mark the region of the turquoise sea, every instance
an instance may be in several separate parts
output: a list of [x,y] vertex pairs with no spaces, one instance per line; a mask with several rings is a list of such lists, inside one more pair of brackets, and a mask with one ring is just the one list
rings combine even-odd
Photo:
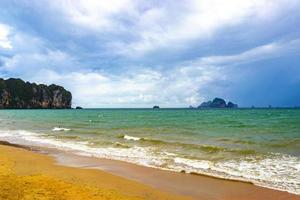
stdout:
[[146,166],[181,172],[202,174],[231,179],[250,181],[257,185],[291,192],[300,195],[300,109],[225,109],[207,110],[185,109],[162,109],[158,110],[146,109],[84,109],[82,110],[0,110],[0,139],[15,143],[56,148],[82,155],[120,160]]

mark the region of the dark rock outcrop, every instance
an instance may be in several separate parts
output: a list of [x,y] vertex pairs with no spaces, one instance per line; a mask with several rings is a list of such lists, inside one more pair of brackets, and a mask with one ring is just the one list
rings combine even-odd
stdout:
[[231,102],[227,102],[229,103],[227,105],[226,102],[224,99],[220,98],[215,98],[213,101],[209,101],[201,103],[198,107],[199,108],[238,108],[238,105]]
[[199,108],[209,108],[211,106],[212,102],[213,101],[207,101],[209,102],[204,102],[200,104],[201,105],[197,107]]
[[215,98],[212,102],[210,106],[210,107],[215,108],[225,108],[226,107],[226,103],[224,99],[219,98]]
[[152,109],[159,109],[160,107],[156,105],[152,107],[154,108]]
[[78,106],[77,105],[76,109],[84,109],[82,107]]
[[17,109],[37,109],[41,108],[50,109],[52,108],[63,109],[71,108],[72,94],[66,90],[62,87],[54,84],[48,86],[43,84],[38,85],[38,84],[26,82],[20,79],[11,78],[6,80],[0,78],[0,109],[6,108]]
[[228,102],[227,107],[230,108],[238,108],[238,105],[231,102]]

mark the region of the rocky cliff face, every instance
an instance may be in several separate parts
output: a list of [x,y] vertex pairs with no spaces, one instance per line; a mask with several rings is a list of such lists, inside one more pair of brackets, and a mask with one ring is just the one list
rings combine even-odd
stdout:
[[0,78],[0,108],[11,108],[15,109],[20,108],[44,108],[48,109],[53,108],[62,109],[71,108],[72,97],[71,93],[60,86],[53,84],[49,86],[41,84],[39,85],[34,83],[24,82],[23,80],[11,78],[6,80]]

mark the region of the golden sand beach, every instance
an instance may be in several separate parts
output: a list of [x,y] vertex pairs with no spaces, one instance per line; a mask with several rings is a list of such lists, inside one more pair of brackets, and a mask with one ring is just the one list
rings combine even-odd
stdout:
[[97,170],[73,168],[55,165],[52,158],[20,148],[0,145],[0,200],[30,200],[34,199],[53,200],[86,200],[126,200],[155,199],[166,199],[173,200],[188,199],[170,194],[164,193],[147,186]]
[[[5,143],[0,145],[0,200],[30,200],[34,199],[41,200],[83,200],[87,199],[94,200],[138,200],[142,199],[153,200],[179,200],[192,199],[215,200],[219,199],[226,200],[258,200],[262,199],[283,200],[299,200],[300,196],[260,187],[247,183],[218,179],[210,177],[169,172],[142,167],[129,165],[120,163],[121,167],[128,168],[139,173],[145,174],[145,180],[140,181],[148,184],[144,184],[102,171],[98,169],[91,169],[58,165],[53,157],[33,151],[26,147]],[[147,174],[151,174],[158,179],[155,184],[156,187],[152,187],[150,181],[146,181]],[[184,190],[188,187],[191,190]],[[164,179],[167,183],[159,179]],[[182,190],[179,189],[182,185]]]

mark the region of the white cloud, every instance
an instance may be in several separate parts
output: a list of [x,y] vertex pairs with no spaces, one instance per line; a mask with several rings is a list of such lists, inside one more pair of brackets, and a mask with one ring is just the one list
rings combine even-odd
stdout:
[[129,42],[122,42],[114,44],[116,49],[122,54],[135,57],[158,48],[175,47],[186,46],[187,42],[199,39],[209,39],[214,36],[215,33],[224,28],[235,26],[248,22],[262,23],[274,18],[280,13],[290,9],[299,4],[298,0],[291,0],[287,5],[286,1],[280,0],[275,1],[271,0],[253,0],[249,1],[233,0],[213,0],[209,1],[201,0],[188,0],[186,1],[179,2],[177,6],[173,6],[168,2],[159,7],[154,7],[144,12],[140,13],[138,21],[134,25],[137,40]]
[[59,20],[57,23],[66,26],[60,31],[65,31],[71,35],[75,34],[79,36],[85,35],[92,36],[96,44],[100,43],[112,54],[116,54],[131,58],[137,58],[150,52],[163,49],[176,49],[187,48],[192,41],[196,40],[199,42],[212,39],[221,31],[230,28],[248,23],[255,24],[272,23],[276,23],[278,18],[289,12],[293,12],[296,7],[300,5],[299,0],[291,0],[287,2],[284,0],[249,0],[245,1],[239,0],[193,0],[173,1],[169,0],[161,1],[151,0],[147,1],[131,0],[56,0],[48,1],[49,6],[45,8],[44,4],[36,0],[31,5],[36,9],[44,9]]
[[[29,35],[23,32],[19,32],[15,30],[14,32],[10,33],[9,41],[9,45],[14,47],[6,54],[4,54],[9,56],[0,56],[1,65],[0,66],[0,70],[10,74],[20,75],[33,72],[37,72],[41,69],[49,69],[61,72],[64,71],[75,70],[82,66],[75,57],[69,54],[58,49],[49,48],[47,43],[43,39]],[[0,48],[1,46],[1,40],[0,42]]]
[[0,22],[0,48],[7,49],[12,49],[12,45],[11,42],[9,38],[10,31],[10,27],[4,24],[1,24]]
[[132,2],[129,0],[108,0],[110,1],[102,0],[54,0],[49,3],[54,7],[52,8],[56,9],[61,10],[63,14],[72,24],[82,26],[80,27],[86,28],[90,30],[106,31],[112,28],[117,28],[118,24],[116,20],[113,18],[115,15],[119,15],[130,11],[131,10]]
[[41,69],[49,69],[59,71],[67,71],[71,69],[74,70],[80,66],[73,57],[65,53],[58,50],[54,51],[53,50],[45,49],[45,52],[23,53],[19,53],[9,58],[4,59],[4,64],[0,68],[0,69],[13,74],[15,73],[19,75],[25,74],[28,72],[35,72]]
[[196,65],[213,65],[218,66],[222,65],[223,66],[228,65],[232,66],[240,64],[252,62],[256,61],[270,59],[268,58],[282,57],[287,55],[300,54],[299,50],[300,48],[300,39],[294,39],[296,40],[275,42],[256,47],[241,53],[230,55],[214,56],[202,57],[198,59],[196,59],[191,62],[189,62],[189,64]]

